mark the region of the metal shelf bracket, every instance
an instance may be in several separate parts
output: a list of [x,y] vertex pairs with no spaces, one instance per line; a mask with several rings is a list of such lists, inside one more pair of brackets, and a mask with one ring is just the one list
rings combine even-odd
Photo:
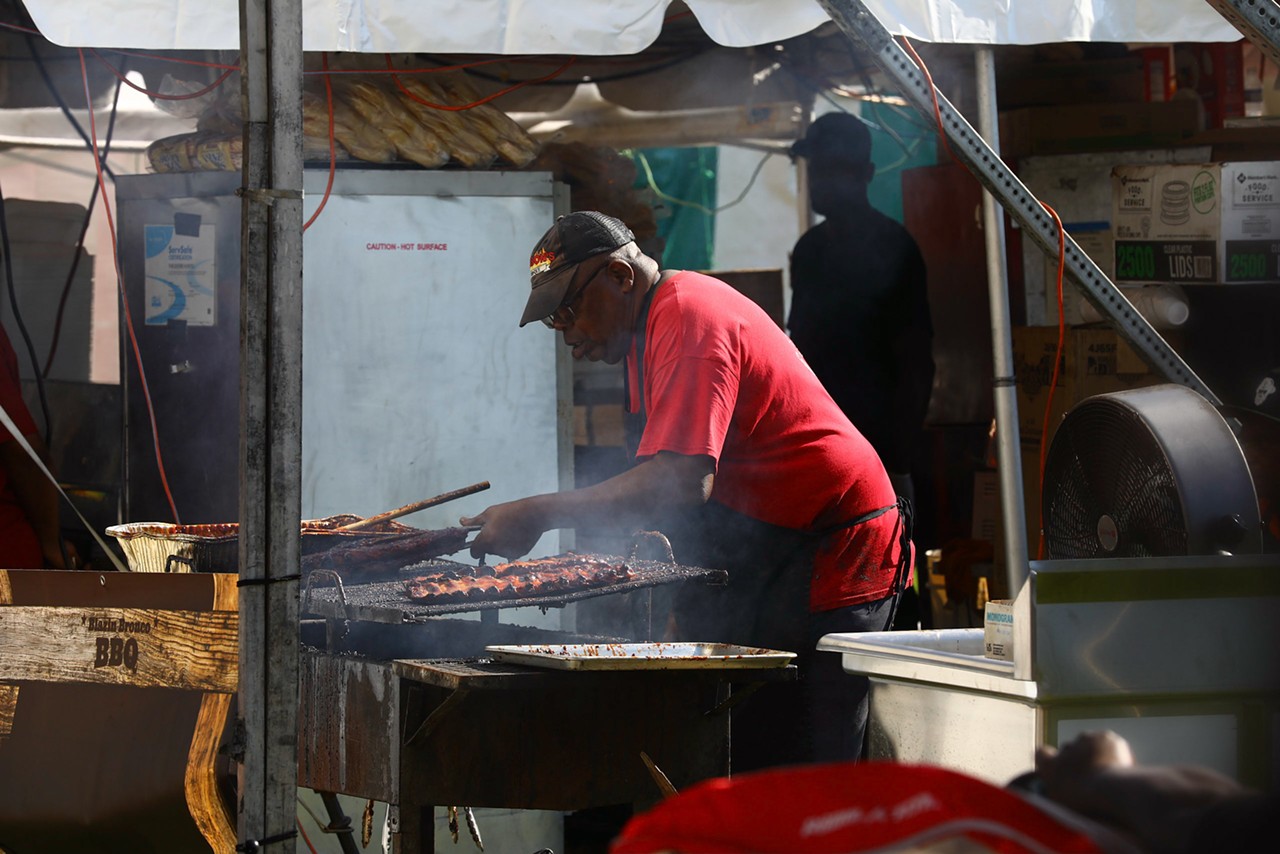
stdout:
[[[1190,387],[1216,406],[1222,403],[1069,235],[1065,236],[1065,270],[1080,287],[1082,294],[1156,372],[1170,381]],[[952,150],[1036,244],[1051,257],[1058,257],[1058,230],[1044,207],[941,92],[935,93],[945,135]],[[881,70],[897,84],[901,91],[932,124],[934,117],[933,88],[908,54],[860,0],[818,0],[836,24],[850,37],[864,45]],[[1249,6],[1265,3],[1275,10],[1276,4],[1270,0],[1211,0],[1207,2]]]
[[1280,6],[1273,0],[1205,0],[1213,7],[1246,38],[1261,50],[1272,62],[1280,64]]

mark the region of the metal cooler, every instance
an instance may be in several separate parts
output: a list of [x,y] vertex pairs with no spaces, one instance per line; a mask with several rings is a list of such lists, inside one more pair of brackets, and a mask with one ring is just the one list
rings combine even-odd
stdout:
[[1013,606],[1013,661],[985,658],[983,628],[827,635],[817,648],[842,655],[844,670],[871,678],[867,750],[872,758],[943,765],[1002,785],[1032,767],[1036,747],[1064,743],[1086,730],[1112,729],[1130,741],[1137,759],[1144,763],[1192,763],[1207,766],[1259,788],[1274,788],[1280,777],[1280,555],[1035,562]]
[[[305,172],[306,217],[325,205],[304,236],[303,447],[302,518],[319,518],[344,512],[367,516],[485,479],[493,488],[482,496],[419,512],[405,521],[418,528],[444,528],[489,504],[572,485],[571,382],[567,351],[547,330],[516,327],[528,292],[527,254],[557,214],[567,208],[567,191],[546,173],[338,169],[326,200],[327,170]],[[117,179],[121,258],[130,315],[138,337],[169,481],[183,523],[236,521],[238,512],[240,209],[238,173],[123,175]],[[126,341],[125,520],[172,521],[159,476],[141,381]],[[566,546],[554,531],[543,539],[539,553],[554,553]]]

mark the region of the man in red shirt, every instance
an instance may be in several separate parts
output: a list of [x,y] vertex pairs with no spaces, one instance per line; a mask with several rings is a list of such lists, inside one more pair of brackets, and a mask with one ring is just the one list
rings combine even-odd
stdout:
[[597,485],[495,505],[462,522],[483,525],[472,545],[473,555],[523,556],[547,529],[588,527],[657,528],[667,533],[680,562],[728,570],[725,590],[687,586],[676,603],[677,628],[684,639],[734,643],[795,651],[809,715],[783,695],[774,704],[754,698],[734,713],[734,770],[800,760],[853,758],[859,753],[866,714],[866,682],[841,671],[839,655],[814,653],[815,641],[825,633],[886,629],[911,568],[908,524],[877,454],[836,405],[788,338],[760,307],[723,282],[697,273],[665,270],[641,252],[623,222],[595,212],[577,212],[556,221],[531,256],[532,291],[520,325],[539,320],[562,333],[575,358],[625,364],[634,467]]
[[[53,485],[7,429],[0,422],[0,568],[65,568],[60,535],[58,493]],[[0,327],[0,404],[35,451],[44,457],[44,443],[22,396],[16,355],[4,330]]]

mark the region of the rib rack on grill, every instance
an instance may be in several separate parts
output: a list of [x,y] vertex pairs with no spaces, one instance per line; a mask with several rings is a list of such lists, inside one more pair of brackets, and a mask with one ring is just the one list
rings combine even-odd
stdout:
[[336,546],[326,552],[305,556],[302,561],[302,569],[304,574],[316,569],[336,570],[343,578],[367,578],[395,572],[404,567],[430,559],[460,551],[466,544],[466,538],[471,529],[462,526],[380,537],[373,541],[357,541]]
[[500,564],[483,573],[486,567],[477,567],[474,577],[444,572],[427,574],[405,581],[405,592],[414,601],[441,603],[476,600],[515,599],[549,595],[617,584],[631,580],[634,575],[624,562],[615,562],[570,552],[562,555]]

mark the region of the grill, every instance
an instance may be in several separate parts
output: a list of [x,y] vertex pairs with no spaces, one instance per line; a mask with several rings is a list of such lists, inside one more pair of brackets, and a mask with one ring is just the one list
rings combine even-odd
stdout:
[[[304,571],[301,609],[314,629],[300,657],[299,785],[389,803],[400,851],[430,850],[433,805],[569,811],[598,806],[649,802],[660,794],[641,757],[650,756],[678,788],[728,773],[729,708],[762,684],[794,679],[794,667],[731,668],[712,661],[703,669],[614,670],[594,671],[553,669],[491,660],[485,646],[620,641],[498,622],[499,609],[563,606],[584,599],[639,592],[639,606],[660,587],[688,583],[726,585],[726,571],[653,560],[577,553],[573,557],[626,565],[631,575],[626,581],[534,596],[430,604],[408,598],[404,581],[440,571],[471,575],[481,568],[438,557],[401,568],[392,579],[343,578],[332,570]],[[480,612],[480,620],[448,618],[466,612]]]
[[[402,568],[395,579],[356,584],[334,583],[337,574],[324,570],[315,570],[306,576],[302,601],[302,613],[326,618],[398,624],[420,622],[428,619],[452,614],[522,607],[559,607],[584,599],[691,581],[721,585],[727,582],[726,571],[658,561],[633,559],[624,561],[633,576],[626,581],[545,595],[518,598],[482,599],[435,604],[413,601],[404,592],[404,581],[433,572],[450,571],[471,574],[477,567],[453,561],[434,559]],[[582,555],[619,564],[624,562],[623,557]]]

